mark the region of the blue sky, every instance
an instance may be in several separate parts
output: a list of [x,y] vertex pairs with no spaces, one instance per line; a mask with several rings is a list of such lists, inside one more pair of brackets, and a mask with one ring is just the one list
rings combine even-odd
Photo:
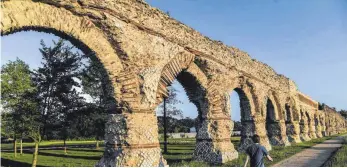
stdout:
[[[301,91],[318,101],[323,102],[338,109],[347,109],[347,4],[346,0],[264,0],[260,1],[252,0],[220,0],[216,1],[202,0],[146,0],[149,4],[160,9],[164,12],[168,11],[172,17],[186,24],[212,39],[219,40],[228,45],[237,47],[249,53],[252,57],[273,67],[277,73],[283,74],[295,81]],[[54,36],[42,33],[22,32],[8,36],[2,37],[1,52],[3,62],[9,59],[13,59],[17,56],[26,61],[33,66],[38,65],[41,59],[38,52],[39,40],[51,41]],[[193,104],[187,104],[188,100],[179,84],[174,84],[180,91],[179,97],[186,104],[180,105],[185,116],[196,117],[197,113]],[[231,95],[232,107],[232,119],[239,120],[238,98],[235,93]]]

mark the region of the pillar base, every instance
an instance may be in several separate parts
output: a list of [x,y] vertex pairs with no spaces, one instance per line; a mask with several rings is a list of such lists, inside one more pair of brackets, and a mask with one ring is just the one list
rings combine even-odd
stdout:
[[[220,142],[214,142],[206,140],[203,140],[198,142],[197,141],[195,151],[193,155],[193,159],[197,161],[202,161],[212,163],[224,163],[238,158],[238,152],[234,149],[232,144],[231,143],[229,139],[229,142],[231,144],[225,144],[227,149],[228,148],[230,149],[228,150],[223,150],[217,149],[215,148],[216,144],[214,143],[222,143]],[[224,146],[220,144],[219,144],[219,146]]]
[[294,123],[287,123],[286,126],[286,131],[289,142],[298,143],[302,142],[301,141],[299,134],[298,134],[300,130],[299,125]]
[[309,134],[300,134],[300,137],[301,141],[308,141],[312,139],[307,135]]
[[[156,129],[157,123],[152,121],[156,121],[155,115],[149,115],[141,113],[139,114],[110,114],[107,122],[105,126],[105,133],[106,131],[105,140],[105,149],[102,159],[94,166],[103,167],[152,167],[167,166],[166,161],[163,159],[158,139],[157,128]],[[149,122],[144,122],[147,120]]]
[[160,148],[148,148],[130,149],[126,149],[106,147],[104,154],[104,155],[101,159],[95,166],[98,167],[162,167],[167,166],[166,160],[162,157]]
[[319,132],[316,132],[317,138],[319,138],[323,137],[323,135],[321,131],[317,131]]
[[282,136],[273,136],[269,137],[270,144],[274,146],[289,146],[291,145],[289,141],[288,142],[288,138],[284,135],[280,135]]
[[287,136],[282,134],[282,129],[280,123],[275,122],[275,123],[268,124],[268,126],[267,128],[269,140],[271,145],[276,146],[290,146],[290,144],[288,140]]
[[315,130],[314,132],[309,132],[309,137],[312,139],[316,139],[317,137]]

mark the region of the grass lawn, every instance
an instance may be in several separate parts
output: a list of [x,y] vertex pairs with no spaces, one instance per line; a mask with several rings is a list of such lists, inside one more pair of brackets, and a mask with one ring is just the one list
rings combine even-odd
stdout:
[[347,167],[347,136],[344,137],[344,142],[342,146],[331,159],[331,165],[328,166],[335,167]]
[[[69,148],[66,156],[62,150],[40,150],[37,166],[74,167],[93,167],[102,156],[104,149],[96,150],[92,148]],[[239,166],[243,166],[246,156],[245,154],[240,154],[238,159],[222,164],[217,164],[217,165],[201,162],[192,161],[192,157],[195,147],[195,138],[184,138],[180,139],[169,139],[168,150],[168,154],[163,155],[169,165],[173,167],[178,166],[188,166],[192,167],[197,166],[227,166],[232,167]],[[270,163],[266,161],[266,166],[268,166],[286,158],[314,145],[336,136],[332,136],[317,139],[297,144],[287,147],[274,147],[270,154],[276,162]],[[31,151],[26,151],[21,157],[18,153],[17,159],[13,157],[13,152],[2,152],[1,153],[1,166],[31,166],[32,156]],[[68,144],[73,145],[95,144],[95,141],[68,141]],[[42,147],[62,145],[62,141],[54,141],[52,142],[43,142]],[[237,146],[241,138],[235,138],[233,137],[231,141]],[[33,145],[30,143],[26,143],[27,148]],[[12,146],[8,146],[8,148],[12,148]],[[345,147],[345,151],[347,151],[347,147]],[[163,145],[161,145],[162,149]]]
[[[61,140],[54,140],[52,141],[44,141],[40,143],[40,147],[58,146],[63,146],[64,144],[65,143]],[[66,141],[66,144],[70,146],[77,145],[95,145],[96,143],[96,141]],[[6,144],[1,144],[1,149],[13,149],[13,143],[8,143]],[[32,143],[23,143],[23,148],[29,148],[34,147],[34,143],[30,142]],[[105,142],[103,141],[99,141],[99,144],[101,145]],[[17,144],[18,150],[20,146],[20,144],[18,141]]]
[[[38,159],[37,166],[40,167],[44,166],[49,167],[89,167],[93,166],[99,161],[102,156],[103,152],[103,147],[99,150],[84,148],[75,148],[69,149],[67,155],[65,155],[63,150],[39,150],[39,154]],[[13,152],[1,152],[1,166],[3,166],[30,167],[32,160],[32,153],[28,151],[24,151],[24,153],[22,156],[18,154],[17,158],[14,159]]]
[[[243,153],[239,154],[238,158],[232,161],[222,164],[212,164],[201,162],[191,161],[191,156],[193,152],[192,148],[191,153],[189,156],[186,152],[185,155],[179,155],[179,153],[175,150],[170,147],[172,146],[168,146],[169,154],[168,154],[170,158],[166,158],[169,157],[164,155],[164,158],[168,159],[167,160],[168,164],[173,167],[177,166],[184,167],[188,166],[191,167],[196,167],[194,166],[203,167],[216,166],[237,167],[241,167],[243,166],[246,159],[246,154]],[[333,135],[335,136],[331,136],[320,138],[305,142],[296,144],[292,144],[292,146],[284,147],[274,146],[273,149],[269,152],[272,157],[274,160],[274,162],[270,162],[266,160],[265,163],[266,166],[270,166],[276,163],[297,153],[305,149],[320,143],[324,142],[324,141],[332,138],[337,136],[339,135]],[[239,141],[239,140],[235,139],[232,139],[232,141],[236,147]],[[185,158],[181,161],[180,162],[179,158]],[[172,153],[169,152],[171,151]]]

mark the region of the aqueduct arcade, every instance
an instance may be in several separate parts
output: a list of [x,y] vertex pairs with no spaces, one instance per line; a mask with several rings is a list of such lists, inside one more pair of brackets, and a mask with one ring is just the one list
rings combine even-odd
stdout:
[[140,0],[114,0],[110,1],[88,0],[39,0],[35,1],[25,0],[7,0],[2,2],[1,9],[2,16],[1,25],[1,35],[6,35],[20,31],[30,30],[43,31],[57,34],[74,41],[77,46],[95,54],[98,60],[102,62],[109,75],[114,88],[114,96],[117,101],[117,107],[112,111],[106,124],[106,147],[103,158],[99,161],[98,166],[160,166],[165,164],[159,144],[157,121],[155,109],[167,94],[167,87],[177,78],[184,87],[190,100],[198,107],[199,115],[199,125],[194,156],[196,160],[221,163],[237,158],[238,154],[230,140],[231,131],[233,126],[230,116],[229,94],[235,89],[241,97],[242,125],[242,145],[248,145],[249,137],[255,134],[260,135],[262,144],[269,149],[274,145],[288,146],[292,142],[299,142],[346,131],[346,122],[334,109],[324,106],[300,92],[293,81],[282,75],[277,74],[273,69],[265,64],[253,59],[245,52],[210,39]]

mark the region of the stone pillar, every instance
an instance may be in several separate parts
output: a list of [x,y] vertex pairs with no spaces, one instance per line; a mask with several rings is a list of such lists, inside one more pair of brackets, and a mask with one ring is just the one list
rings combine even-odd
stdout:
[[317,138],[319,138],[323,137],[322,131],[322,127],[320,122],[319,121],[317,117],[315,117],[315,126]]
[[326,129],[327,129],[324,121],[321,121],[321,126],[322,124],[321,129],[322,136],[327,136]]
[[291,122],[286,122],[286,131],[289,142],[299,143],[301,142],[300,135],[300,125],[298,121],[289,121]]
[[269,139],[267,135],[266,124],[266,119],[260,116],[258,116],[254,118],[255,132],[256,134],[260,136],[260,144],[261,144],[269,151],[273,148],[271,147]]
[[317,125],[316,128],[316,132],[317,138],[319,138],[323,137],[322,130],[322,126],[321,125]]
[[290,146],[290,144],[286,135],[286,133],[285,122],[281,120],[280,121],[276,120],[278,121],[271,121],[271,123],[268,123],[267,130],[268,135],[269,139],[271,145],[278,146]]
[[309,130],[308,126],[307,121],[306,119],[302,118],[299,124],[300,124],[300,137],[301,141],[308,141],[312,139],[307,135],[309,134]]
[[312,139],[316,139],[317,137],[316,133],[315,124],[313,117],[309,117],[311,118],[308,126],[309,128],[309,137]]
[[250,118],[241,121],[242,126],[241,135],[241,141],[239,145],[238,150],[240,152],[244,152],[247,148],[249,145],[253,144],[253,143],[252,139],[251,139],[255,132],[255,127],[254,120]]
[[196,145],[195,150],[192,158],[198,161],[203,161],[211,163],[224,163],[232,160],[238,158],[238,153],[235,149],[233,144],[232,144],[230,139],[231,135],[232,125],[231,119],[224,114],[220,113],[212,115],[214,116],[203,119],[196,138]]
[[125,167],[129,166],[134,167],[152,167],[165,166],[166,162],[162,156],[158,138],[158,134],[157,119],[152,109],[148,111],[143,111],[130,113],[116,114],[110,114],[108,121],[106,124],[105,137],[105,150],[104,155],[100,161],[95,166],[110,167],[118,166]]

